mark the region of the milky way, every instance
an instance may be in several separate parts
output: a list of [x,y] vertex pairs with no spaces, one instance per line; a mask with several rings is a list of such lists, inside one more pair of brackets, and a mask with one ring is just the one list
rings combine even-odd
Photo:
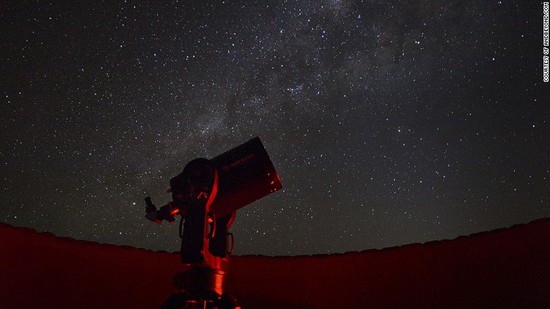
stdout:
[[213,157],[259,135],[281,177],[284,189],[240,210],[233,228],[237,254],[291,255],[343,252],[444,239],[508,226],[550,216],[550,139],[548,85],[542,83],[542,5],[513,1],[330,1],[217,1],[206,5],[193,1],[165,1],[161,4],[106,1],[100,4],[39,3],[1,6],[2,52],[0,66],[2,71],[0,221],[79,239],[172,251],[180,249],[176,225],[157,225],[144,219],[143,197],[150,195],[159,207],[171,197],[164,192],[171,177],[179,173],[187,162],[197,157]]

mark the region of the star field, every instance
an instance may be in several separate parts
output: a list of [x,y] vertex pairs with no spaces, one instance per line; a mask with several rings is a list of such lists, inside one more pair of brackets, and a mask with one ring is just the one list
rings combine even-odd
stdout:
[[547,84],[543,84],[541,75],[542,10],[539,2],[485,1],[403,2],[327,0],[323,1],[170,1],[159,3],[105,1],[78,5],[42,2],[30,4],[5,4],[1,6],[1,84],[0,221],[79,239],[169,251],[179,250],[178,224],[159,226],[144,219],[144,196],[151,196],[158,207],[169,201],[171,195],[164,193],[170,178],[179,173],[188,161],[198,157],[211,158],[259,135],[283,181],[283,190],[239,210],[234,227],[237,254],[290,255],[345,252],[457,237],[550,216],[550,113]]

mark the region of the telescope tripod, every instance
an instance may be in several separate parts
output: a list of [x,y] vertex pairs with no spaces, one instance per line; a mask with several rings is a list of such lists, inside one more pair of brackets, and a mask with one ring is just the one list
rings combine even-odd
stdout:
[[184,272],[180,272],[175,275],[173,279],[173,284],[181,291],[170,296],[162,306],[162,309],[193,309],[198,308],[207,309],[239,309],[241,308],[233,297],[228,294],[223,292],[223,281],[225,276],[225,272],[219,269],[214,269],[209,267],[199,266],[191,266],[191,269]]

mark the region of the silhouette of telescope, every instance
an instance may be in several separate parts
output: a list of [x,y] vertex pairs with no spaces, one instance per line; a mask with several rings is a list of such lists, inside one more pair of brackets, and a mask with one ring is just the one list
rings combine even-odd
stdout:
[[170,188],[168,192],[172,192],[172,201],[157,210],[149,197],[146,198],[146,218],[159,224],[164,220],[171,222],[175,222],[175,216],[179,214],[185,219],[185,226],[183,231],[180,224],[180,236],[182,240],[182,262],[187,263],[194,263],[206,260],[210,264],[209,259],[210,255],[223,258],[233,250],[227,250],[227,232],[235,217],[235,211],[282,188],[282,183],[260,139],[256,137],[212,159],[198,158],[189,162],[180,174],[170,179]]
[[217,194],[211,206],[210,210],[216,217],[223,217],[238,209],[281,189],[282,185],[281,181],[263,145],[258,137],[256,137],[243,144],[232,149],[210,160],[211,163],[217,172]]
[[186,206],[192,206],[198,200],[206,200],[206,210],[208,214],[217,218],[221,218],[231,214],[238,209],[281,189],[282,183],[260,139],[256,137],[212,159],[197,158],[189,162],[181,173],[170,180],[170,189],[174,203],[162,207],[158,213],[152,213],[146,218],[159,223],[164,219],[173,222],[173,215],[180,213]]
[[[180,221],[180,236],[182,240],[181,262],[190,266],[189,271],[178,273],[174,278],[174,285],[189,294],[176,295],[175,298],[185,295],[175,308],[180,308],[179,303],[183,304],[189,295],[189,300],[202,300],[206,309],[205,300],[228,300],[223,290],[223,283],[229,255],[233,252],[234,243],[233,234],[227,231],[235,219],[237,210],[282,188],[282,183],[260,139],[256,137],[212,159],[198,158],[189,162],[180,174],[170,179],[170,189],[167,191],[172,193],[172,201],[158,209],[154,205],[149,197],[145,198],[146,206],[146,218],[157,223],[175,221],[175,216],[179,214],[184,218]],[[235,306],[226,306],[222,308],[238,308]]]
[[227,232],[235,217],[235,211],[282,188],[282,183],[260,139],[256,137],[212,159],[197,158],[189,162],[181,173],[170,180],[170,186],[173,202],[162,207],[159,211],[148,213],[147,218],[158,223],[163,219],[173,222],[175,214],[181,214],[185,219],[185,228],[179,232],[182,239],[182,262],[187,263],[193,263],[206,260],[208,264],[215,264],[210,260],[210,255],[223,258],[233,250],[227,251]]

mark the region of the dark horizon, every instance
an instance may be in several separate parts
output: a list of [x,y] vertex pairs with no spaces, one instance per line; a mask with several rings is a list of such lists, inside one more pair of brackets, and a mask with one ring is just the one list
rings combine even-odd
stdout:
[[[389,308],[548,308],[547,288],[550,283],[550,247],[546,246],[550,238],[550,219],[543,219],[526,225],[464,237],[455,240],[411,245],[391,249],[328,255],[291,257],[239,256],[231,258],[225,289],[236,298],[243,308]],[[179,255],[134,248],[100,244],[70,239],[61,239],[50,234],[40,234],[25,228],[14,228],[0,223],[0,262],[7,267],[0,278],[0,306],[4,308],[30,308],[40,299],[42,307],[51,308],[158,308],[170,294],[176,291],[171,279],[175,273],[186,268],[179,262]]]

